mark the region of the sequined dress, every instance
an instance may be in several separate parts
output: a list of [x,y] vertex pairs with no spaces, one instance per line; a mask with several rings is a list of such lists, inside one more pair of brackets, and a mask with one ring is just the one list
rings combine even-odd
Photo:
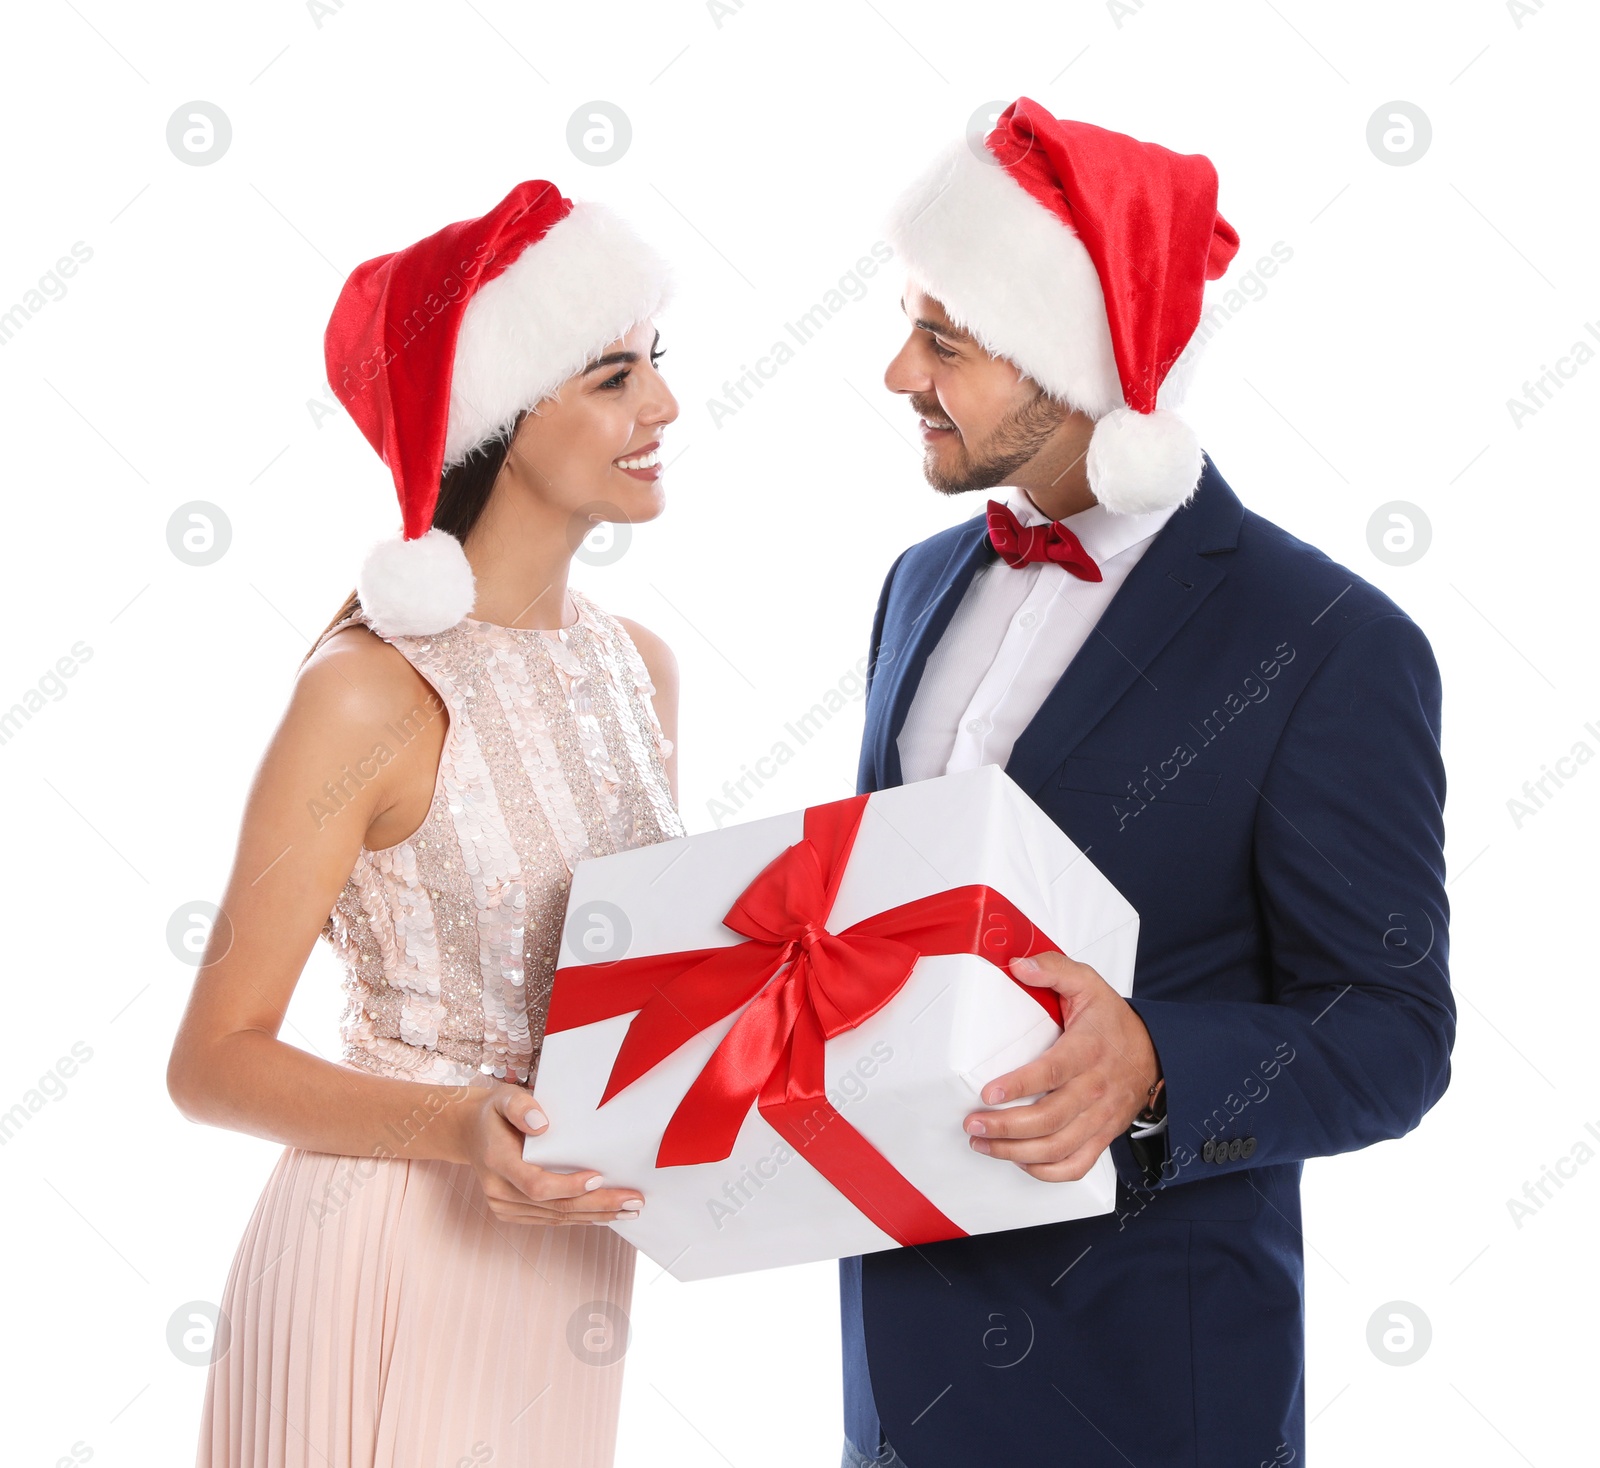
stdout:
[[[607,1227],[516,1225],[495,1220],[468,1165],[395,1156],[356,1158],[285,1148],[256,1206],[225,1285],[215,1358],[209,1370],[196,1468],[420,1468],[460,1462],[588,1468],[612,1462],[634,1250]],[[432,1084],[527,1083],[535,1070],[573,863],[587,857],[683,834],[662,763],[671,750],[654,713],[650,675],[623,626],[576,590],[578,621],[561,630],[515,629],[468,618],[440,635],[387,638],[431,685],[450,717],[430,810],[410,838],[377,851],[362,849],[323,931],[343,967],[342,1063],[368,1073]],[[440,709],[421,705],[389,731],[400,744]]]

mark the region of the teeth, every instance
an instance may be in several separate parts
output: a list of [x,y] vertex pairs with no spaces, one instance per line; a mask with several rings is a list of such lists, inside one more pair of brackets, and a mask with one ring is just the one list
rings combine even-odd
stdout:
[[644,455],[629,459],[620,459],[615,461],[620,468],[627,469],[647,469],[656,466],[660,461],[660,453],[658,448]]
[[953,422],[943,421],[934,421],[925,418],[921,420],[926,427],[933,429],[953,431],[954,427]]

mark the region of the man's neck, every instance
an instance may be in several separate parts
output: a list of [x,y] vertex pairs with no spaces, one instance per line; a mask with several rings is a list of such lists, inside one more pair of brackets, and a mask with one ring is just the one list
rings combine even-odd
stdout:
[[1011,486],[1023,490],[1038,510],[1051,520],[1060,520],[1091,507],[1098,503],[1085,481],[1079,486],[1067,487],[1066,482],[1038,484],[1019,478],[1011,481]]
[[1053,521],[1089,508],[1097,502],[1088,484],[1087,452],[1094,425],[1086,415],[1072,413],[1043,447],[1009,483],[1025,491],[1039,511]]

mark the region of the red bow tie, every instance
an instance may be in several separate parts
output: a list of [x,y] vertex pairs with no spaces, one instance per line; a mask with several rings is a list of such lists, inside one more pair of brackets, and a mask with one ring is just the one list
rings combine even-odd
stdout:
[[1103,579],[1099,567],[1072,531],[1056,520],[1042,525],[1023,526],[1011,509],[1003,502],[990,500],[987,510],[987,522],[990,541],[1003,560],[1011,567],[1018,568],[1033,562],[1047,561],[1056,563],[1080,579],[1096,583]]

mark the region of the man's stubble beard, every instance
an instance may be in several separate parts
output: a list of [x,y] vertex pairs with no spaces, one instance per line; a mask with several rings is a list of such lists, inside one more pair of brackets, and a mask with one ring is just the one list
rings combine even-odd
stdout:
[[[962,439],[958,464],[950,471],[942,470],[932,448],[924,456],[924,475],[938,493],[952,496],[978,489],[988,489],[1007,483],[1015,472],[1034,459],[1072,410],[1041,393],[1005,416],[989,435],[978,458],[971,453]],[[944,416],[936,406],[932,414]]]

